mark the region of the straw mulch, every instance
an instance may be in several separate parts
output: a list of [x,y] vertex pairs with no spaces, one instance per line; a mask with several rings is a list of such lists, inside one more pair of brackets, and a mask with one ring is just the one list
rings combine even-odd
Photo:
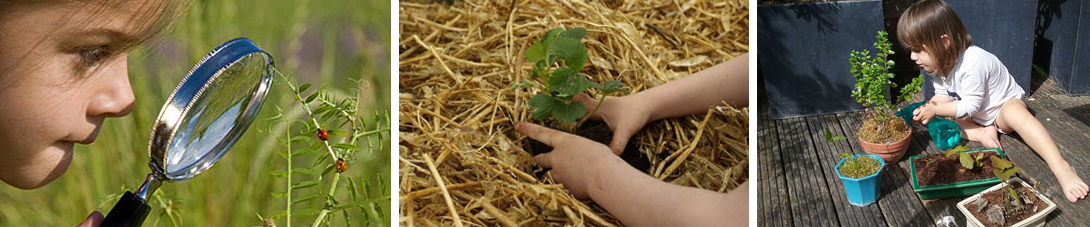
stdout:
[[[534,177],[532,158],[522,147],[529,139],[514,132],[512,123],[529,119],[531,111],[525,103],[533,92],[509,89],[510,84],[528,78],[531,64],[522,62],[521,53],[532,41],[555,27],[583,27],[588,29],[587,44],[590,57],[587,69],[582,72],[595,81],[621,80],[637,92],[690,74],[748,52],[748,1],[676,0],[587,2],[576,0],[527,0],[507,1],[459,0],[449,6],[438,1],[402,2],[399,6],[399,66],[400,222],[402,226],[617,226],[621,224],[593,202],[574,199],[561,185],[542,181]],[[652,162],[652,176],[674,184],[728,192],[748,179],[748,108],[721,106],[702,114],[650,123],[635,137],[642,151]],[[745,89],[748,85],[739,85],[730,89]]]

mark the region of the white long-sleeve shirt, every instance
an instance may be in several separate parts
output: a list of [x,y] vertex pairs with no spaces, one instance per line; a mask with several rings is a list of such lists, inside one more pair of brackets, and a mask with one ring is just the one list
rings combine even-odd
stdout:
[[993,124],[1003,104],[1010,99],[1015,98],[1019,99],[1024,95],[1024,91],[1016,82],[1005,66],[1000,62],[996,56],[976,46],[970,46],[959,57],[954,67],[951,71],[952,76],[940,76],[933,78],[933,84],[935,88],[935,95],[950,97],[957,101],[957,107],[956,118],[972,117],[974,121],[981,125],[986,126]]

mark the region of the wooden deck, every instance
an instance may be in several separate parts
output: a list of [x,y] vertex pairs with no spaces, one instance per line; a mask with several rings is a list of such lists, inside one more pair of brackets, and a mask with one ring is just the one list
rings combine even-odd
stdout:
[[[941,154],[930,140],[924,127],[914,126],[913,139],[905,157],[900,162],[888,164],[882,173],[882,193],[876,203],[863,207],[851,206],[845,197],[843,187],[834,170],[841,152],[863,153],[855,133],[861,123],[862,113],[856,112],[774,120],[770,116],[767,101],[760,97],[757,155],[758,168],[757,177],[758,226],[931,226],[944,216],[953,216],[961,227],[965,225],[965,218],[954,205],[965,197],[924,201],[913,192],[909,180],[908,157],[919,154]],[[1065,94],[1050,80],[1042,83],[1038,81],[1034,94],[1024,99],[1036,117],[1050,132],[1064,156],[1085,180],[1090,180],[1090,96],[1074,97]],[[1065,199],[1058,184],[1045,163],[1016,134],[1000,136],[1004,151],[1016,165],[1023,168],[1020,177],[1031,182],[1040,182],[1045,194],[1059,206],[1048,218],[1048,226],[1086,226],[1090,221],[1090,201],[1083,200],[1073,204]],[[831,144],[823,140],[825,127],[835,136],[844,136],[848,138]],[[974,149],[983,147],[978,143],[968,144]]]

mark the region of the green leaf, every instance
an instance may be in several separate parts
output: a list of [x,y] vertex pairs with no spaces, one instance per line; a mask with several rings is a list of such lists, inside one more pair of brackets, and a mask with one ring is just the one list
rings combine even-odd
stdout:
[[311,187],[318,185],[319,182],[317,181],[305,181],[307,182],[302,182],[294,185],[293,184],[292,189],[299,189]]
[[309,96],[305,99],[304,103],[309,103],[313,101],[313,100],[317,98],[320,93],[319,92],[315,92]]
[[581,39],[585,37],[588,31],[584,28],[573,28],[564,31],[560,33],[560,37],[563,37],[575,39]]
[[277,177],[285,177],[287,176],[287,172],[283,170],[275,170],[270,172],[271,174]]
[[588,57],[587,51],[585,45],[580,41],[581,40],[563,37],[557,37],[550,41],[548,50],[550,55],[555,55],[564,60],[567,67],[577,71],[581,71]]
[[533,62],[537,62],[545,60],[546,54],[546,46],[543,42],[542,43],[543,39],[538,39],[527,49],[524,52],[524,56],[526,61]]
[[332,145],[332,147],[347,150],[358,150],[358,148],[351,144],[340,143]]
[[974,167],[974,162],[973,160],[967,152],[960,152],[959,155],[959,160],[962,166],[966,168],[967,169],[973,169]]
[[275,198],[285,198],[287,197],[287,193],[282,193],[275,192],[271,193],[271,196]]
[[311,200],[315,199],[320,197],[320,194],[309,194],[305,195],[293,200],[290,204],[294,204]]
[[550,79],[550,88],[555,92],[557,97],[568,99],[584,92],[589,85],[589,81],[584,77],[577,74],[574,70],[567,68],[556,69]]
[[991,156],[990,159],[992,163],[993,167],[1000,170],[1007,169],[1013,166],[1013,163],[997,156]]
[[302,93],[306,91],[307,89],[311,87],[311,85],[310,83],[306,83],[302,85],[297,89],[298,93]]
[[572,103],[565,104],[561,103],[562,107],[558,108],[554,108],[552,111],[553,118],[565,124],[573,124],[577,120],[581,118],[587,112],[585,105],[579,102],[570,102]]
[[1018,167],[1013,167],[1013,168],[1005,170],[1001,170],[997,169],[993,170],[994,175],[1004,181],[1008,180],[1009,179],[1015,175],[1021,169]]
[[957,154],[968,149],[969,148],[963,145],[960,145],[953,148],[946,150],[945,157],[947,157],[947,158],[953,155],[953,154]]
[[625,84],[622,82],[614,80],[615,81],[609,81],[604,84],[603,84],[601,89],[603,93],[603,94],[607,95],[615,93],[619,93],[626,94],[630,91],[626,88],[624,88]]
[[533,118],[538,120],[542,120],[551,116],[552,110],[561,103],[553,97],[546,94],[537,94],[529,99],[528,104],[535,109],[534,113],[532,114]]

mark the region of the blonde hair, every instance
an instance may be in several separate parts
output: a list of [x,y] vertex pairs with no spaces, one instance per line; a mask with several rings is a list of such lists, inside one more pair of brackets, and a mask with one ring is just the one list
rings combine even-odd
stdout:
[[[904,11],[897,25],[897,36],[901,45],[913,52],[923,51],[928,53],[941,70],[951,67],[956,64],[959,55],[972,45],[972,38],[954,10],[944,0],[926,0],[915,3]],[[943,34],[950,38],[950,43],[946,44],[942,38]],[[931,74],[936,72],[927,72]]]

